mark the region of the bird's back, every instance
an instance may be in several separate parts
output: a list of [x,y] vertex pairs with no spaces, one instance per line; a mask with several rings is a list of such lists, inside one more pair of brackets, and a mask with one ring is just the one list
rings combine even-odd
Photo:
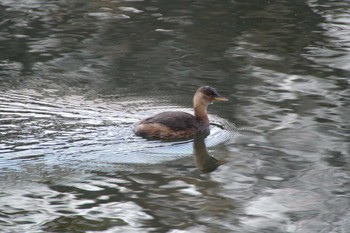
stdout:
[[143,120],[138,124],[136,126],[134,130],[137,135],[147,138],[170,139],[184,139],[193,137],[197,133],[208,129],[208,125],[205,124],[200,121],[194,116],[190,114],[183,112],[163,112],[151,117],[147,118]]
[[176,111],[170,111],[168,112],[163,112],[155,115],[151,117],[145,119],[140,122],[140,124],[160,124],[165,126],[175,131],[184,130],[191,128],[195,128],[196,130],[199,126],[199,123],[197,119],[192,115],[188,113],[184,112]]

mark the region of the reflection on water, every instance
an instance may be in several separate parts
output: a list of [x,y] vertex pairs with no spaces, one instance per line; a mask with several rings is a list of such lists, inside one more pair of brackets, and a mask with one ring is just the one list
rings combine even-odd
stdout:
[[[40,0],[22,1],[0,0],[0,142],[0,231],[9,232],[295,232],[346,232],[350,229],[349,200],[350,157],[349,152],[349,88],[350,56],[349,3],[345,1],[308,0],[303,2],[255,0],[251,1],[99,1],[46,1]],[[193,93],[201,84],[215,87],[232,101],[224,106],[215,105],[210,107],[212,127],[210,136],[182,142],[147,141],[132,134],[133,124],[144,117],[166,110],[178,110],[190,112]]]
[[198,169],[203,172],[212,172],[216,170],[222,163],[223,162],[221,162],[215,158],[209,155],[205,142],[205,139],[206,135],[199,134],[194,138],[193,147],[193,155],[195,164]]

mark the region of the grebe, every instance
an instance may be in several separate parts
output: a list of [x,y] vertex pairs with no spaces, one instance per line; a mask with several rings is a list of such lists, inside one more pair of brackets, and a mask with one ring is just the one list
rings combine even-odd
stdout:
[[134,129],[135,134],[142,137],[152,139],[168,139],[172,140],[179,139],[188,139],[200,132],[209,132],[209,121],[206,109],[208,105],[215,101],[227,101],[229,100],[219,95],[217,91],[213,88],[208,86],[203,86],[198,88],[193,98],[194,116],[186,112],[172,111],[160,113],[140,121]]

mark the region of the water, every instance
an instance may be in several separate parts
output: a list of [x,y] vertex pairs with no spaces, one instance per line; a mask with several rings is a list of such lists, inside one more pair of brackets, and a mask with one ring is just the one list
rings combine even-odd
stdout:
[[[0,232],[328,232],[347,233],[350,228],[350,175],[349,122],[350,44],[349,3],[342,1],[175,1],[49,1],[33,0],[24,2],[1,0],[0,6]],[[231,101],[208,106],[212,124],[210,136],[179,142],[148,141],[133,135],[132,125],[144,117],[166,110],[178,110],[191,112],[191,100],[194,92],[200,85],[211,85]]]

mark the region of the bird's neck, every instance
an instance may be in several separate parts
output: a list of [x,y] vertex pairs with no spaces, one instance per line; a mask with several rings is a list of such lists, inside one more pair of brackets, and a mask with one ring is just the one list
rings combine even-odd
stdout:
[[194,114],[197,119],[203,124],[206,126],[209,126],[209,121],[207,113],[207,108],[208,104],[204,99],[199,96],[195,96],[193,100],[194,110]]

